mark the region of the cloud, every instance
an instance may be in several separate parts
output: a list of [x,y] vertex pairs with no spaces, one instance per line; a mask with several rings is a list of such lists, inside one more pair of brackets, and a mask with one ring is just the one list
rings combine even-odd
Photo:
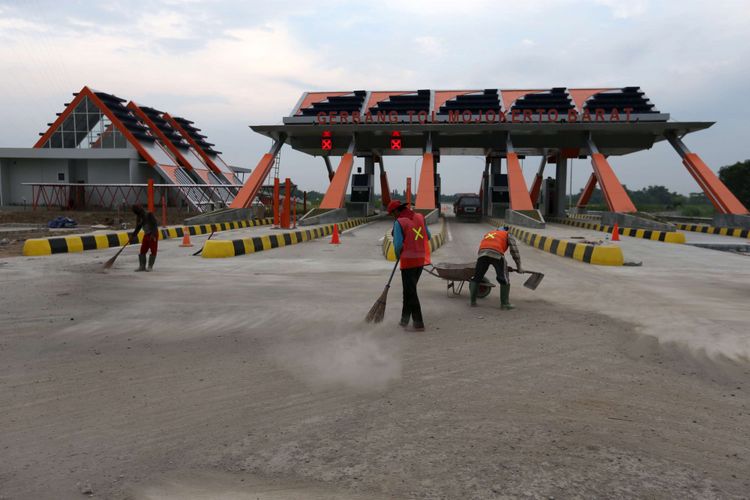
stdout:
[[[133,0],[129,2],[82,2],[78,9],[50,1],[43,10],[20,2],[0,5],[0,66],[6,76],[0,80],[5,115],[14,119],[0,122],[0,141],[6,146],[27,145],[75,90],[84,84],[194,119],[234,164],[252,167],[269,142],[246,129],[248,123],[278,123],[305,90],[464,88],[640,85],[658,108],[679,119],[720,120],[715,128],[691,138],[713,168],[750,155],[745,142],[728,139],[743,136],[742,124],[750,105],[738,97],[750,82],[750,32],[750,10],[743,0],[649,2],[645,0],[530,0],[521,2],[413,0],[384,0],[378,3],[333,1],[322,8],[320,2],[283,0],[265,3],[221,1]],[[689,178],[675,186],[662,169],[646,168],[641,160],[617,159],[618,175],[631,187],[660,182],[684,191],[696,189]],[[328,180],[321,174],[320,161],[285,151],[285,159],[294,157],[295,178],[321,190]],[[474,190],[477,182],[451,170],[448,158],[440,166],[447,191]]]
[[436,38],[432,36],[421,36],[415,38],[414,41],[417,46],[419,51],[427,55],[433,56],[440,55],[443,51],[441,42]]
[[596,3],[610,8],[614,17],[620,19],[626,19],[641,16],[648,10],[648,0],[596,0]]

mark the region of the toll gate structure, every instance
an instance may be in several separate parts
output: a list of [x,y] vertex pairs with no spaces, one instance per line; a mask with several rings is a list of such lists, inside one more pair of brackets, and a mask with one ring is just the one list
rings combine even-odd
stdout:
[[[390,189],[384,163],[385,156],[410,155],[422,157],[415,209],[429,213],[439,206],[440,183],[439,162],[444,155],[476,155],[486,158],[482,178],[477,180],[485,213],[519,225],[544,228],[544,215],[564,216],[568,158],[590,159],[592,171],[577,208],[583,211],[595,187],[599,186],[609,209],[602,221],[630,227],[662,228],[665,224],[640,214],[615,174],[616,157],[651,148],[656,142],[667,140],[716,209],[715,226],[750,227],[748,211],[698,156],[683,143],[684,135],[711,127],[714,122],[679,122],[670,120],[670,115],[659,111],[638,86],[617,88],[585,88],[449,90],[355,91],[305,92],[281,125],[251,125],[252,130],[274,140],[268,153],[264,155],[232,203],[231,208],[250,207],[283,144],[324,160],[330,183],[320,207],[304,216],[310,222],[340,220],[347,216],[369,211],[373,196],[376,162],[380,168],[381,191],[386,203]],[[538,157],[538,168],[531,186],[526,184],[519,159]],[[355,158],[363,158],[362,172],[352,175]],[[544,181],[547,164],[555,164],[555,176]],[[337,170],[332,169],[331,157],[339,157]],[[350,203],[345,197],[351,181]]]

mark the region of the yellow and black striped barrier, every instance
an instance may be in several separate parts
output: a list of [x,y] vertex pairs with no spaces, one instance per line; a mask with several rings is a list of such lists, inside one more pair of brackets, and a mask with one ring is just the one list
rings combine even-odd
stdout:
[[[28,239],[24,244],[23,251],[23,256],[42,256],[63,253],[79,252],[89,250],[103,249],[125,245],[130,236],[131,232],[121,231],[120,232],[90,235],[73,235],[61,237]],[[183,238],[186,229],[191,236],[207,234],[213,232],[225,231],[272,224],[273,218],[258,219],[186,226],[167,227],[159,230],[159,240]],[[143,231],[138,233],[138,240],[142,241]]]
[[[682,244],[686,241],[684,234],[673,231],[664,231],[619,227],[618,228],[619,235],[664,242]],[[612,233],[613,227],[611,226],[575,220],[568,218],[547,218],[547,222],[559,223],[569,225],[576,227],[609,233]]]
[[676,225],[678,229],[686,231],[720,235],[743,238],[750,238],[750,229],[717,227],[700,224],[689,224],[677,223]]
[[[432,252],[438,249],[444,244],[446,236],[446,222],[444,217],[441,217],[441,230],[430,238],[430,251]],[[393,237],[390,229],[384,237],[382,249],[383,254],[388,261],[395,262],[396,260],[395,249],[393,243]]]
[[[230,240],[219,240],[213,239],[206,242],[201,255],[205,258],[222,258],[233,257],[263,251],[304,242],[331,235],[335,224],[329,224],[317,228],[238,239]],[[368,222],[374,218],[361,217],[337,224],[340,232]]]
[[[515,237],[528,245],[543,251],[563,257],[574,259],[588,264],[614,266],[622,266],[625,261],[620,247],[616,245],[593,245],[562,240],[520,229],[514,226],[510,226],[510,233]],[[489,223],[496,227],[502,225],[502,221],[494,219],[488,219]]]

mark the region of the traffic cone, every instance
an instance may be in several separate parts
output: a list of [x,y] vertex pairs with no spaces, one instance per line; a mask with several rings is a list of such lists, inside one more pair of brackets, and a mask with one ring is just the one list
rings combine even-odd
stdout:
[[615,223],[612,230],[612,241],[620,241],[619,234],[619,230],[618,225],[619,224]]
[[189,231],[187,227],[183,227],[183,237],[182,244],[180,244],[180,247],[193,247],[193,244],[191,243]]
[[339,233],[338,228],[338,224],[334,224],[333,227],[333,232],[330,244],[340,244]]

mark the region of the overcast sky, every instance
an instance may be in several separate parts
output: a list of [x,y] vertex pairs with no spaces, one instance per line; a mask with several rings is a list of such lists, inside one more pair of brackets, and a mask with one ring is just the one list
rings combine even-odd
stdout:
[[[30,147],[77,90],[86,85],[193,120],[217,146],[228,163],[252,168],[271,143],[248,129],[249,124],[278,124],[305,90],[598,87],[641,86],[659,110],[678,120],[717,121],[711,129],[687,137],[685,142],[713,168],[750,158],[747,120],[750,116],[750,2],[743,0],[480,0],[274,1],[166,0],[92,1],[0,0],[0,147]],[[651,150],[611,161],[621,181],[633,189],[660,183],[682,193],[699,190],[673,150],[662,143]],[[484,160],[471,157],[444,157],[440,165],[444,193],[477,190]],[[282,153],[282,176],[290,176],[304,188],[322,190],[328,184],[323,161],[293,152],[286,146]],[[387,160],[392,186],[402,190],[405,176],[413,174],[414,159]],[[586,160],[574,161],[574,192],[581,188],[592,169]],[[537,166],[534,159],[523,168],[529,179]]]

